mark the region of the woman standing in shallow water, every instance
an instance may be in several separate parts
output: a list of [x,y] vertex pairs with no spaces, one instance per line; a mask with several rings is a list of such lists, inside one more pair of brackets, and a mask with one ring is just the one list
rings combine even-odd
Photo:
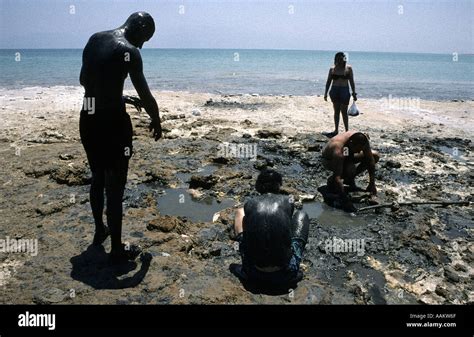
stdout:
[[342,113],[345,130],[348,131],[349,129],[347,112],[350,98],[349,85],[350,84],[354,101],[357,101],[357,95],[355,91],[355,86],[352,67],[346,64],[347,57],[342,51],[335,54],[334,65],[330,68],[325,89],[324,100],[327,101],[328,90],[329,91],[329,95],[333,104],[334,112],[335,131],[330,133],[325,133],[325,136],[332,137],[338,134],[339,123],[340,119],[340,113]]

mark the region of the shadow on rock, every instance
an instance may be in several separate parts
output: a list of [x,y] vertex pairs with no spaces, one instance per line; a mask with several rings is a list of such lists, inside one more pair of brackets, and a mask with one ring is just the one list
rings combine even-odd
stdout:
[[366,192],[362,189],[358,187],[352,188],[348,186],[344,186],[344,191],[348,198],[342,198],[339,194],[332,190],[326,185],[318,187],[318,192],[320,192],[323,197],[324,202],[329,206],[338,209],[340,209],[346,212],[354,212],[357,210],[353,204],[354,203],[359,203],[367,200],[370,204],[374,204],[374,202],[370,202],[370,194]]
[[253,294],[260,294],[273,296],[288,295],[290,289],[294,290],[297,286],[297,284],[302,278],[302,274],[298,275],[297,279],[285,285],[275,285],[263,284],[255,282],[248,280],[245,274],[242,269],[242,265],[238,264],[231,264],[229,267],[230,272],[238,278],[245,289]]
[[121,289],[135,287],[143,280],[148,271],[152,257],[148,252],[140,256],[141,264],[140,269],[130,276],[127,276],[138,267],[136,261],[128,261],[118,264],[112,264],[109,262],[108,255],[102,246],[96,247],[91,245],[84,252],[77,256],[72,257],[70,261],[72,265],[71,277],[76,280],[80,281],[96,289]]

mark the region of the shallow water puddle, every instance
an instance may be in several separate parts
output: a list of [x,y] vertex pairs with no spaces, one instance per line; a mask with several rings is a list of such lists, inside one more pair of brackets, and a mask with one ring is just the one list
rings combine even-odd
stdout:
[[449,155],[451,158],[461,162],[467,162],[468,160],[469,159],[465,157],[465,153],[466,152],[462,151],[456,147],[442,146],[438,146],[437,148],[443,153]]
[[187,186],[187,181],[188,183],[191,178],[191,176],[196,175],[205,176],[213,174],[215,171],[219,169],[219,166],[211,164],[200,168],[193,172],[180,172],[176,173],[176,177],[180,180],[181,184],[182,187]]
[[289,167],[289,168],[292,173],[296,173],[298,174],[305,171],[305,170],[299,163],[293,162]]
[[303,204],[303,209],[308,215],[310,219],[316,219],[320,225],[333,226],[340,226],[367,225],[372,222],[374,216],[368,215],[353,215],[349,213],[331,207],[323,203],[319,202],[309,202]]
[[160,214],[174,216],[183,216],[194,222],[212,222],[214,214],[224,209],[235,205],[235,201],[230,199],[223,199],[220,203],[213,197],[208,196],[198,200],[192,197],[186,188],[177,188],[175,189],[165,189],[164,194],[158,197],[157,206]]

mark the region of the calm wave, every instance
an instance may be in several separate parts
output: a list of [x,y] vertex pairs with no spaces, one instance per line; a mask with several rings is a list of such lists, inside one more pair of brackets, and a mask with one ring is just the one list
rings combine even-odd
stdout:
[[[259,50],[181,49],[143,49],[144,71],[152,90],[164,90],[202,92],[278,94],[309,95],[323,95],[328,70],[333,61],[334,52],[330,51]],[[457,61],[449,54],[426,54],[349,52],[349,62],[354,68],[356,87],[359,97],[379,98],[391,95],[397,97],[416,97],[422,99],[446,100],[451,99],[474,99],[474,55],[459,55]],[[79,85],[82,49],[63,49],[23,50],[0,50],[0,88],[17,88],[33,86]],[[127,80],[126,87],[131,88],[131,82]]]

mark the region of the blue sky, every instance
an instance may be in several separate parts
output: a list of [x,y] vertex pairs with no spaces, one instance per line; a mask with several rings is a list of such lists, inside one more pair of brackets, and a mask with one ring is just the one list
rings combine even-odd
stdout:
[[337,50],[356,51],[443,53],[474,53],[473,31],[474,27],[474,0],[429,1],[325,0],[264,1],[236,0],[211,1],[203,0],[67,0],[0,0],[0,48],[83,48],[89,36],[95,32],[114,28],[122,24],[132,12],[140,10],[148,11],[155,19],[157,30],[154,37],[146,44],[144,48],[229,48]]

